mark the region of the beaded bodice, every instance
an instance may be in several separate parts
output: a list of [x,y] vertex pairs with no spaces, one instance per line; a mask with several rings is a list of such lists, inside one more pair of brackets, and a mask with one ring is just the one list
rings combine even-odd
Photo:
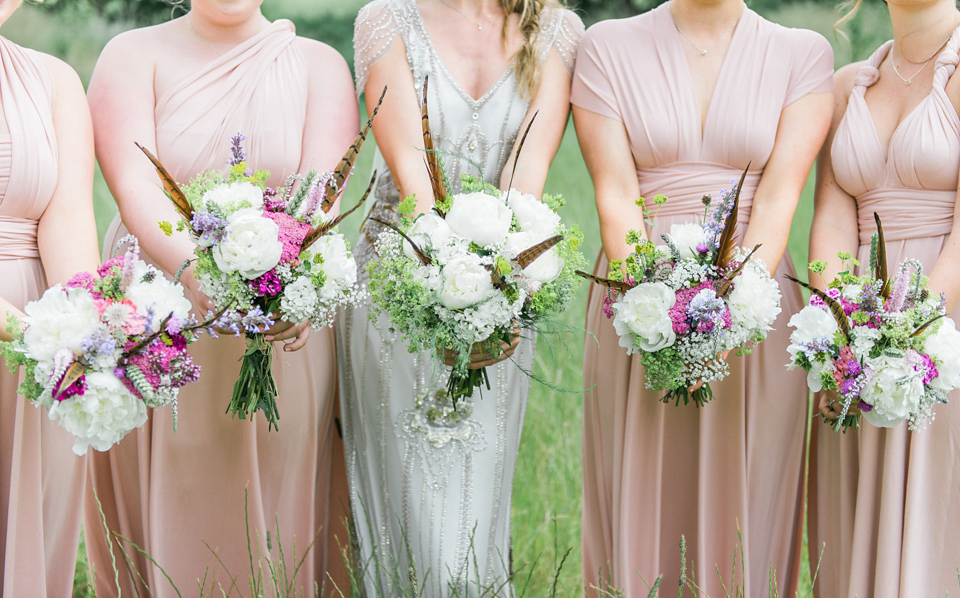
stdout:
[[[513,145],[530,103],[519,91],[514,66],[510,66],[482,97],[474,100],[457,82],[440,59],[424,26],[416,0],[375,0],[362,9],[356,21],[354,38],[357,93],[362,93],[371,67],[396,43],[403,43],[416,90],[421,89],[425,76],[430,78],[428,97],[431,125],[438,148],[443,152],[446,172],[457,192],[462,174],[480,174],[489,183],[496,184]],[[548,10],[542,15],[538,40],[541,63],[555,49],[571,73],[573,69],[578,44],[583,32],[582,21],[569,10]],[[371,209],[381,219],[394,220],[392,209],[399,200],[397,189],[378,149],[373,166],[381,174],[376,185]],[[379,232],[379,226],[369,221],[355,253],[362,264],[372,256],[372,241]]]

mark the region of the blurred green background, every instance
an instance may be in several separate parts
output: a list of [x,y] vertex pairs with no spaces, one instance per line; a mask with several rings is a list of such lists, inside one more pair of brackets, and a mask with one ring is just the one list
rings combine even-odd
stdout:
[[[563,394],[533,383],[519,458],[513,500],[513,562],[520,571],[518,591],[533,597],[545,596],[554,587],[558,596],[579,596],[582,579],[580,572],[581,420],[581,364],[583,332],[551,339],[542,337],[537,356],[537,374],[554,386],[571,390]],[[86,83],[102,48],[113,35],[142,23],[158,22],[180,11],[156,0],[48,0],[42,4],[27,4],[3,26],[2,35],[20,44],[60,56],[75,68]],[[810,28],[823,34],[834,46],[837,66],[866,57],[891,34],[884,6],[867,4],[842,37],[832,30],[837,16],[831,2],[748,0],[748,4],[767,18],[787,26]],[[352,26],[355,15],[366,0],[267,0],[262,9],[272,19],[283,17],[294,21],[300,35],[318,39],[336,47],[352,65]],[[562,214],[567,222],[577,222],[587,235],[583,249],[591,263],[601,247],[591,186],[571,124],[547,179],[546,192],[564,194],[568,200]],[[662,2],[643,0],[584,0],[572,5],[588,25],[599,19],[632,15]],[[812,211],[812,175],[795,217],[790,246],[796,265],[806,263],[806,243]],[[117,209],[98,173],[94,196],[101,236]],[[583,285],[572,308],[563,317],[564,323],[582,329],[583,323],[587,285]],[[366,144],[356,171],[361,182],[368,177],[374,144]],[[92,597],[81,555],[75,596]],[[347,220],[340,228],[348,237],[356,238],[359,214]],[[348,190],[345,205],[353,205],[362,190],[357,181]],[[670,594],[678,572],[664,572]],[[802,582],[799,596],[810,595],[809,575]],[[736,547],[736,538],[730,538],[731,551]],[[565,564],[559,565],[569,549]]]

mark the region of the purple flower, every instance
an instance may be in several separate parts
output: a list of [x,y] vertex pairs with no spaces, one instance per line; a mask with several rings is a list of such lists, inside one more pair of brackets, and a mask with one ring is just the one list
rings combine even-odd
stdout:
[[226,230],[227,222],[212,213],[208,212],[195,211],[190,224],[199,237],[212,245],[222,241],[226,236]]
[[280,293],[283,289],[283,285],[280,279],[275,272],[275,270],[271,270],[258,277],[248,281],[249,286],[260,296],[274,296]]
[[236,135],[230,138],[231,146],[231,157],[228,161],[229,165],[234,166],[245,161],[247,157],[242,147],[242,142],[246,139],[245,136],[238,132]]

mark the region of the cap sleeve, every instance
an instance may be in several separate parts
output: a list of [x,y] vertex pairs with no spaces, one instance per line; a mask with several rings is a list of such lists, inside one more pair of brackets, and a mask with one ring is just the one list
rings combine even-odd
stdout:
[[610,70],[605,65],[606,55],[602,33],[598,35],[598,27],[604,23],[598,23],[585,32],[580,45],[573,77],[571,93],[571,103],[577,106],[598,114],[623,121],[613,85],[609,77]]
[[386,54],[400,33],[397,20],[388,0],[375,0],[361,9],[355,21],[353,42],[354,48],[354,69],[356,81],[356,91],[358,96],[363,93],[364,88],[371,67]]
[[828,41],[822,36],[814,32],[806,30],[794,30],[799,34],[791,53],[792,65],[784,106],[788,105],[800,98],[810,93],[831,92],[833,88],[834,58],[832,49]]
[[584,25],[579,16],[567,9],[551,11],[541,30],[549,35],[542,49],[541,62],[545,60],[551,50],[556,49],[564,63],[569,73],[573,73],[580,42],[584,32]]

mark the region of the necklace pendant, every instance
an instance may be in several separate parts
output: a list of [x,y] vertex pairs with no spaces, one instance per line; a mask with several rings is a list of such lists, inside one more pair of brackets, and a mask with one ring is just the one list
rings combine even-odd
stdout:
[[482,22],[478,22],[477,27],[478,27],[478,31],[481,31],[482,29]]
[[701,50],[701,55],[704,56],[707,54],[708,50]]

